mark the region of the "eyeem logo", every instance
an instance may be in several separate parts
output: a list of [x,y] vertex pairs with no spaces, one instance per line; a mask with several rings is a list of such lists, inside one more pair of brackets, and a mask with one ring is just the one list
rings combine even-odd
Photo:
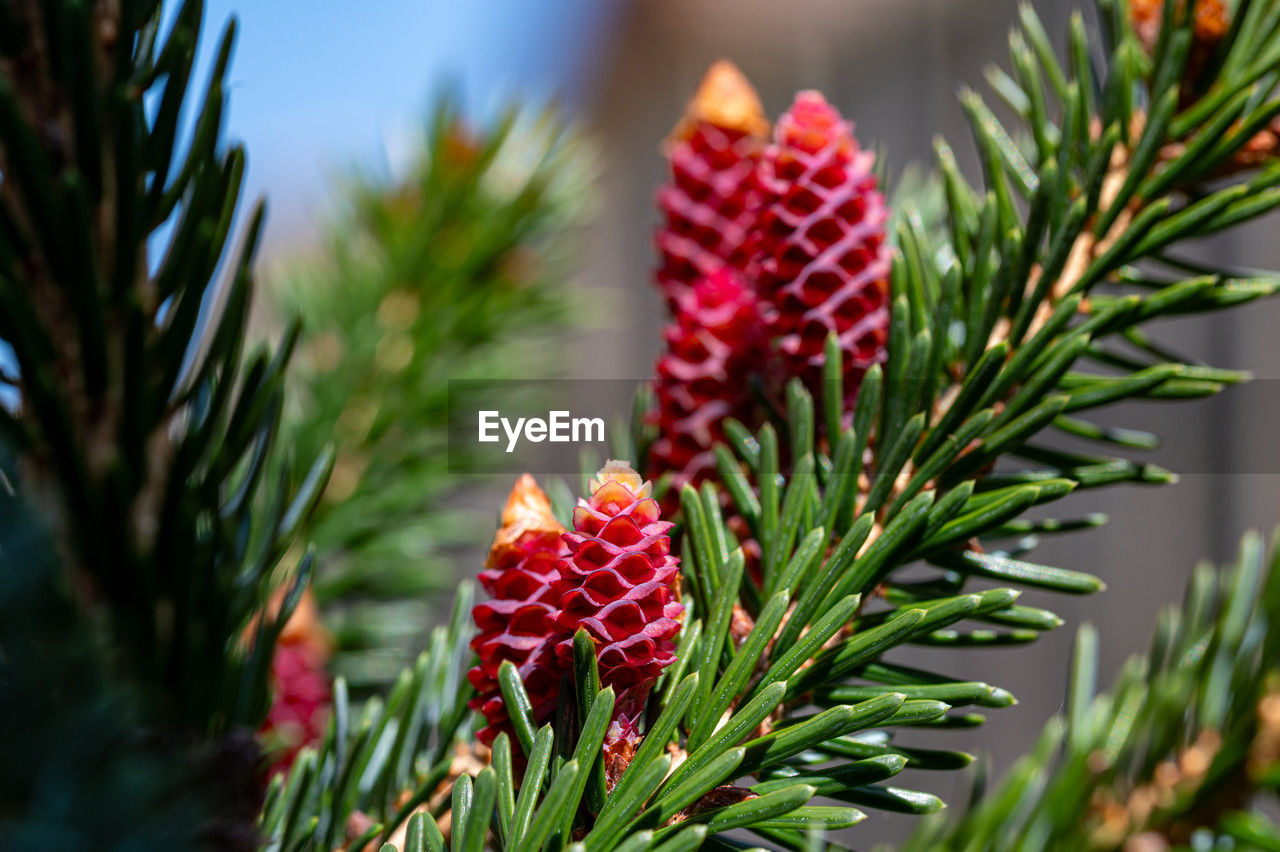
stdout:
[[638,379],[457,379],[449,381],[448,436],[448,461],[450,474],[485,475],[529,472],[535,474],[572,476],[579,470],[585,457],[604,459],[611,450],[610,437],[632,420]]
[[513,422],[495,410],[479,410],[478,415],[478,441],[482,443],[499,443],[504,432],[507,440],[505,452],[513,453],[521,438],[534,444],[548,441],[554,443],[601,442],[605,441],[605,422],[603,418],[573,418],[568,410],[549,410],[547,419],[535,417],[518,418]]

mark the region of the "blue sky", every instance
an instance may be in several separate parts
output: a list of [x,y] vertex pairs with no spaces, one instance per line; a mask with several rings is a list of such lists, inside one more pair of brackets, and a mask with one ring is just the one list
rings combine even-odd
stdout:
[[[427,114],[432,95],[447,84],[457,90],[470,113],[480,118],[513,100],[539,102],[554,97],[572,107],[589,94],[595,52],[624,0],[206,0],[200,67],[189,110],[197,107],[225,22],[234,14],[239,20],[237,44],[228,77],[230,96],[225,135],[246,144],[248,169],[240,213],[242,218],[255,197],[267,195],[269,215],[259,258],[304,246],[323,217],[334,177],[357,163],[362,169],[386,169],[405,146]],[[11,388],[0,386],[0,405],[12,407],[17,399]],[[0,340],[0,364],[12,368],[12,351]],[[166,14],[175,13],[181,0],[165,0]]]
[[447,83],[460,90],[470,111],[481,116],[513,98],[538,101],[554,96],[574,105],[589,92],[594,53],[623,0],[248,0],[208,0],[202,50],[206,65],[229,15],[239,17],[238,41],[229,76],[231,100],[227,133],[247,145],[249,160],[246,198],[268,194],[270,208],[266,250],[298,242],[323,210],[325,195],[334,175],[355,162],[366,168],[384,167],[419,127],[434,92]]

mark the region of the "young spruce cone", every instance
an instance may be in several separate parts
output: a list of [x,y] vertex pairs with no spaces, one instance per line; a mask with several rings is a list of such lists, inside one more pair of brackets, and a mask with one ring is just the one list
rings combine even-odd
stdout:
[[624,462],[611,461],[591,480],[591,494],[574,509],[574,531],[564,534],[572,552],[558,564],[561,577],[555,585],[561,606],[554,619],[563,638],[555,649],[563,667],[572,667],[572,637],[579,628],[585,628],[596,646],[601,686],[614,688],[617,697],[613,722],[606,739],[606,762],[612,777],[627,764],[639,738],[637,724],[651,688],[664,668],[676,660],[674,641],[684,609],[678,600],[678,560],[670,554],[669,522],[661,521],[659,506],[650,495],[650,485]]
[[479,632],[470,645],[478,653],[479,663],[467,674],[478,695],[468,705],[484,714],[489,725],[477,735],[484,744],[491,744],[499,732],[514,733],[498,683],[498,669],[502,662],[509,659],[517,667],[530,699],[535,723],[540,725],[552,719],[557,702],[560,679],[565,670],[557,660],[554,648],[558,636],[553,619],[559,600],[553,590],[553,583],[558,577],[557,562],[570,551],[562,536],[565,528],[554,518],[548,497],[527,473],[518,480],[509,497],[480,583],[494,599],[474,605],[473,616]]
[[657,360],[653,385],[656,405],[650,420],[657,425],[658,436],[649,449],[647,473],[653,479],[669,472],[674,474],[663,509],[667,514],[678,508],[679,490],[685,484],[697,485],[715,469],[714,443],[723,440],[723,420],[731,415],[747,423],[753,403],[749,383],[765,359],[765,342],[757,297],[748,283],[738,274],[726,267],[697,282],[673,322],[664,329],[667,351]]
[[666,152],[671,172],[670,181],[659,190],[656,201],[664,219],[654,239],[661,259],[655,278],[670,311],[676,315],[698,280],[715,273],[725,265],[744,273],[750,281],[755,278],[757,253],[754,245],[761,201],[756,172],[769,127],[756,93],[737,68],[723,59],[708,70],[684,117],[671,136]]
[[765,154],[760,179],[770,200],[761,222],[762,275],[760,293],[767,306],[767,320],[789,375],[802,377],[812,390],[818,390],[827,334],[835,333],[842,347],[846,394],[852,396],[866,370],[884,359],[888,330],[888,279],[891,260],[885,238],[887,210],[872,170],[873,154],[860,150],[849,123],[817,92],[801,92],[775,127],[775,142]]

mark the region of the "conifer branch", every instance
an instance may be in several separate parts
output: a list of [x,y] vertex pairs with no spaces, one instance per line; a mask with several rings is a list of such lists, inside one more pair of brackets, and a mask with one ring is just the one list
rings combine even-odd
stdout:
[[[901,226],[892,277],[893,317],[886,371],[870,370],[851,410],[851,426],[823,437],[820,427],[843,420],[829,411],[816,423],[814,402],[799,383],[789,389],[785,432],[728,425],[732,454],[718,450],[722,479],[763,554],[760,580],[742,580],[740,614],[724,620],[720,605],[731,594],[736,537],[723,526],[717,491],[687,487],[681,495],[688,618],[677,659],[699,659],[698,677],[722,673],[718,687],[699,682],[672,747],[681,768],[643,785],[630,829],[658,829],[654,843],[682,829],[660,823],[701,799],[711,826],[744,824],[787,848],[804,848],[799,826],[827,828],[857,819],[828,809],[795,811],[791,823],[773,824],[773,806],[797,809],[816,791],[860,805],[922,813],[941,804],[922,794],[860,782],[822,782],[813,761],[899,759],[881,779],[907,766],[957,766],[966,757],[882,745],[855,732],[863,728],[979,721],[930,695],[1000,707],[1012,699],[1005,691],[888,664],[883,653],[906,641],[934,646],[995,646],[1028,641],[1061,622],[1050,612],[1018,606],[1013,588],[964,593],[969,576],[1078,593],[1101,587],[1095,577],[1024,562],[1011,551],[987,552],[974,541],[1024,531],[1021,513],[1076,489],[1126,481],[1166,482],[1170,473],[1114,455],[1069,454],[1032,443],[1040,431],[1055,429],[1088,438],[1110,451],[1148,440],[1091,426],[1078,414],[1126,398],[1184,398],[1217,392],[1241,376],[1140,353],[1120,361],[1100,346],[1105,339],[1135,340],[1146,322],[1185,311],[1203,312],[1276,291],[1276,279],[1236,280],[1224,270],[1189,279],[1161,256],[1171,244],[1267,210],[1271,168],[1198,201],[1185,192],[1205,177],[1202,162],[1184,154],[1161,156],[1173,141],[1223,132],[1179,117],[1179,100],[1193,21],[1191,13],[1167,13],[1164,45],[1141,46],[1121,7],[1101,3],[1114,40],[1102,75],[1077,59],[1065,70],[1049,51],[1029,49],[1041,30],[1029,11],[1013,55],[1019,80],[1003,87],[1029,111],[1030,141],[1021,147],[972,91],[962,97],[983,157],[987,188],[977,193],[959,177],[944,145],[940,157],[952,238],[942,251],[924,252],[932,243],[908,217]],[[896,582],[895,568],[923,557],[944,569],[931,582]],[[845,399],[832,341],[822,397],[829,405]],[[709,794],[747,773],[761,780],[735,804]],[[1167,274],[1134,288],[1138,262],[1153,256]],[[991,475],[993,463],[1012,454],[1033,463],[1019,472]],[[774,623],[773,651],[749,641],[751,626]],[[1259,87],[1244,124],[1270,109],[1270,88]],[[1118,372],[1072,372],[1081,358],[1126,368]],[[627,792],[650,769],[637,760],[619,782]],[[734,708],[716,723],[700,714],[715,714],[723,691]],[[814,699],[827,710],[807,718],[790,714]],[[1070,53],[1083,54],[1083,26],[1075,22]],[[754,658],[715,660],[738,644]],[[755,819],[736,821],[749,802],[761,801]],[[677,694],[678,664],[661,695]],[[1083,525],[1067,522],[1038,524],[1045,532]],[[740,631],[727,646],[723,636],[732,621]],[[1059,125],[1043,110],[1056,100]]]
[[[271,786],[257,829],[272,850],[392,845],[406,850],[728,848],[722,833],[744,828],[772,845],[799,850],[877,809],[922,814],[942,807],[937,797],[886,783],[905,770],[948,771],[971,762],[968,754],[910,746],[911,728],[970,726],[1014,699],[1000,687],[894,663],[895,647],[997,647],[1030,642],[1061,619],[1016,601],[1023,586],[1083,594],[1101,588],[1095,576],[1029,562],[1024,536],[1089,527],[1097,518],[1027,521],[1026,511],[1076,491],[1119,482],[1165,483],[1173,475],[1130,456],[1155,438],[1089,423],[1084,413],[1126,399],[1177,400],[1215,394],[1245,377],[1171,355],[1149,337],[1152,321],[1232,307],[1276,292],[1280,278],[1188,264],[1173,253],[1181,242],[1237,226],[1280,206],[1280,170],[1265,134],[1279,111],[1280,17],[1268,1],[1240,2],[1228,27],[1217,3],[1162,3],[1154,20],[1123,0],[1097,0],[1104,62],[1095,66],[1082,18],[1073,18],[1062,62],[1029,8],[1011,44],[1012,71],[992,73],[993,87],[1020,121],[1004,125],[976,92],[961,95],[983,165],[984,183],[970,187],[942,142],[937,165],[947,221],[934,233],[916,215],[899,216],[891,265],[888,356],[851,387],[844,340],[829,340],[823,376],[793,381],[778,404],[785,414],[756,431],[732,422],[714,453],[721,477],[678,491],[684,601],[644,616],[657,637],[635,667],[663,676],[627,701],[624,665],[597,659],[580,639],[561,682],[532,689],[509,659],[490,672],[506,724],[488,750],[476,743],[471,716],[470,587],[461,589],[451,622],[383,699],[355,709],[340,679],[328,737]],[[121,652],[100,666],[163,698],[119,723],[209,741],[261,719],[270,649],[311,570],[303,560],[279,614],[259,618],[284,555],[325,486],[327,456],[297,480],[276,453],[286,362],[296,337],[245,362],[244,340],[258,209],[236,254],[230,248],[244,154],[219,139],[233,29],[224,34],[190,144],[174,145],[204,8],[187,0],[162,38],[159,3],[0,3],[0,335],[15,353],[3,376],[20,403],[0,413],[4,450],[14,454],[18,494],[49,524],[73,583],[50,587],[54,611]],[[1253,541],[1228,579],[1199,571],[1181,619],[1166,619],[1149,663],[1124,675],[1115,696],[1092,699],[1086,632],[1059,759],[1056,727],[1015,777],[954,830],[932,827],[917,843],[993,848],[1119,844],[1143,835],[1180,843],[1195,828],[1265,847],[1276,832],[1242,805],[1252,791],[1275,786],[1273,630],[1276,588]],[[628,494],[584,505],[566,542],[581,543],[632,510],[611,545],[628,552],[660,593],[674,568],[648,488],[625,466],[604,469]],[[1050,440],[1058,432],[1093,444],[1096,452],[1062,451]],[[791,334],[787,357],[808,366],[810,341]],[[146,243],[167,222],[174,228],[153,265]],[[1095,801],[1080,780],[1091,771],[1113,785]],[[923,579],[904,580],[900,568],[921,560],[937,569]],[[846,150],[848,174],[870,175]],[[822,116],[820,98],[800,106]]]
[[[251,737],[268,708],[267,678],[274,642],[310,576],[309,557],[281,566],[327,477],[328,459],[306,460],[305,475],[294,476],[292,462],[274,462],[284,373],[296,330],[279,345],[248,356],[244,340],[251,294],[252,262],[264,212],[258,204],[239,229],[236,213],[245,163],[243,150],[222,140],[226,76],[235,34],[234,21],[222,31],[207,88],[197,92],[190,83],[204,11],[200,0],[185,1],[162,32],[162,5],[154,0],[8,0],[0,6],[0,339],[13,351],[5,375],[15,399],[0,415],[0,442],[17,498],[46,525],[57,548],[59,571],[34,574],[30,593],[66,618],[67,647],[88,649],[106,686],[71,699],[122,704],[112,723],[122,736],[149,743],[163,763],[189,762],[171,770],[174,800],[187,802],[186,825],[173,830],[193,843],[246,844],[260,754]],[[213,813],[214,826],[202,824],[206,804],[236,797],[236,813]],[[268,597],[283,582],[290,590],[278,611],[263,614]],[[60,706],[63,685],[42,681],[51,692],[39,697]],[[190,139],[179,141],[183,105],[193,121]],[[223,787],[199,789],[207,774],[223,774]]]
[[305,458],[335,445],[335,473],[306,530],[317,550],[316,597],[337,645],[333,668],[353,678],[350,686],[362,695],[388,684],[417,653],[431,609],[426,598],[454,585],[457,569],[448,553],[486,535],[490,517],[461,510],[451,496],[458,483],[450,469],[481,469],[482,461],[448,442],[449,382],[496,381],[555,369],[563,353],[549,342],[568,323],[568,239],[587,207],[591,159],[582,136],[555,113],[511,109],[490,124],[464,118],[455,97],[442,94],[406,164],[391,178],[354,173],[341,188],[341,204],[321,247],[304,261],[291,261],[265,281],[275,314],[299,317],[303,326],[282,428],[287,440]]
[[1268,557],[1258,536],[1250,534],[1241,544],[1238,560],[1221,572],[1204,563],[1194,570],[1182,606],[1162,612],[1149,652],[1128,661],[1111,692],[1096,694],[1098,635],[1086,625],[1078,635],[1066,712],[1049,723],[1036,746],[995,789],[981,792],[980,800],[951,825],[944,818],[925,822],[902,851],[961,849],[1156,849],[1195,848],[1270,848],[1280,839],[1280,830],[1255,807],[1263,793],[1277,791],[1280,729],[1276,652],[1280,647],[1280,564],[1274,544]]
[[[1273,164],[1242,178],[1234,163],[1251,136],[1226,130],[1254,126],[1274,107],[1269,79],[1252,68],[1201,88],[1228,94],[1212,109],[1182,101],[1194,15],[1169,4],[1159,42],[1144,46],[1120,3],[1098,3],[1107,28],[1107,62],[1095,71],[1079,18],[1072,25],[1065,66],[1044,46],[1041,27],[1028,10],[1012,52],[1016,76],[999,78],[1001,93],[1024,113],[1029,135],[1008,131],[974,92],[962,96],[984,163],[985,187],[975,191],[960,177],[944,145],[938,163],[947,200],[947,235],[925,234],[909,215],[901,221],[891,280],[893,306],[887,363],[868,371],[850,411],[821,411],[799,382],[788,389],[786,418],[753,434],[739,423],[727,425],[728,447],[716,450],[723,484],[762,554],[759,578],[739,578],[739,538],[725,525],[717,489],[685,487],[680,495],[686,619],[676,657],[649,710],[663,741],[648,738],[598,815],[580,810],[583,845],[609,849],[630,832],[635,849],[662,842],[700,843],[717,831],[741,825],[786,848],[805,848],[806,831],[851,824],[857,813],[805,804],[817,793],[863,807],[926,813],[942,804],[928,795],[878,784],[906,768],[955,769],[969,757],[897,744],[894,728],[980,723],[982,716],[953,709],[967,703],[997,708],[1013,701],[1007,691],[893,664],[884,654],[905,642],[940,647],[991,647],[1026,642],[1061,623],[1053,613],[1016,604],[1018,585],[1084,594],[1102,587],[1093,576],[1023,561],[1025,549],[990,550],[978,543],[1091,526],[1097,519],[1026,522],[1022,513],[1079,489],[1119,482],[1165,482],[1171,473],[1126,458],[1124,450],[1151,445],[1147,436],[1095,427],[1082,413],[1126,398],[1179,399],[1217,393],[1243,376],[1168,358],[1145,340],[1143,326],[1162,317],[1220,309],[1277,291],[1270,274],[1244,279],[1217,268],[1189,277],[1167,251],[1179,241],[1235,225],[1272,207]],[[570,716],[556,730],[562,776],[548,788],[537,844],[550,840],[589,753],[569,761],[575,730]],[[1264,36],[1237,27],[1217,48],[1226,57],[1278,36],[1270,23]],[[1068,453],[1038,442],[1056,431],[1091,440],[1099,454]],[[821,398],[830,408],[845,399],[833,341]],[[898,581],[897,568],[922,558],[942,569],[929,581]],[[505,679],[508,712],[519,719],[530,705],[517,678]],[[1016,587],[967,591],[972,576]],[[1012,472],[991,472],[1001,457],[1028,462]],[[741,597],[731,619],[723,615],[736,586]],[[1209,178],[1228,180],[1225,188],[1201,191]],[[430,838],[436,824],[423,815],[419,828]],[[1108,372],[1082,372],[1080,362],[1101,364]],[[758,779],[750,788],[732,786],[746,774]],[[1223,119],[1226,100],[1248,90]],[[820,713],[793,715],[812,701]],[[453,804],[476,801],[470,787]],[[417,849],[412,825],[406,848]]]

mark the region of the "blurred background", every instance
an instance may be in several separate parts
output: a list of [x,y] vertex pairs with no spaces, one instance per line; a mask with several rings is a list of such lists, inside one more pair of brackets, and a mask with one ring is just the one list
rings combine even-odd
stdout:
[[[474,0],[465,4],[422,0],[312,0],[304,14],[285,0],[217,0],[208,4],[211,25],[236,13],[242,26],[232,73],[231,133],[249,148],[249,193],[269,196],[270,212],[261,270],[266,285],[261,324],[269,332],[295,312],[306,321],[297,434],[301,443],[339,437],[336,486],[368,497],[343,516],[321,516],[319,536],[331,555],[317,588],[345,651],[336,664],[375,683],[405,658],[386,647],[418,642],[461,577],[478,569],[508,477],[449,477],[438,444],[396,427],[394,408],[369,413],[344,395],[325,397],[325,369],[367,363],[370,389],[419,406],[415,418],[435,417],[441,379],[496,374],[638,379],[650,373],[662,312],[651,279],[652,194],[664,175],[660,146],[710,61],[728,56],[754,81],[771,116],[784,110],[796,89],[817,88],[855,122],[862,144],[886,151],[891,177],[913,162],[928,165],[934,135],[946,135],[971,176],[977,165],[954,93],[962,82],[978,87],[986,64],[1005,61],[1014,0]],[[990,755],[997,772],[1030,746],[1046,718],[1061,705],[1073,627],[1087,618],[1101,629],[1104,677],[1147,641],[1158,609],[1178,598],[1189,569],[1198,558],[1225,560],[1244,528],[1270,529],[1280,518],[1280,340],[1280,303],[1264,301],[1205,320],[1165,325],[1163,340],[1221,366],[1251,369],[1262,382],[1201,403],[1116,409],[1110,422],[1159,428],[1175,450],[1155,457],[1182,474],[1173,487],[1088,492],[1052,508],[1058,517],[1105,511],[1110,525],[1043,544],[1038,561],[1097,573],[1110,587],[1091,599],[1046,601],[1068,624],[1030,648],[977,652],[947,664],[962,675],[1007,686],[1021,701],[984,728],[944,737]],[[445,520],[426,529],[408,517],[394,541],[368,542],[357,516],[381,511],[376,464],[396,464],[400,454],[417,469],[421,500],[412,511]],[[1280,267],[1274,218],[1194,249],[1245,266]],[[480,178],[509,218],[504,233],[489,233],[485,211],[434,203]],[[441,337],[423,332],[416,318],[457,304],[464,290],[476,297]],[[1063,31],[1072,2],[1043,0],[1035,4],[1052,37]],[[900,836],[910,821],[876,819],[858,833],[865,840]],[[440,260],[463,247],[493,262],[479,270]],[[493,129],[511,103],[528,108],[508,134]],[[451,173],[425,154],[448,143],[459,169]],[[959,800],[963,781],[947,777],[934,791]],[[368,298],[336,304],[328,295],[354,287]],[[400,247],[389,255],[360,250],[372,240]],[[471,293],[466,282],[478,275],[491,289]],[[440,112],[441,92],[451,92],[452,112]],[[364,547],[371,558],[344,561]],[[496,320],[477,325],[473,311]],[[537,121],[544,107],[559,117]]]

